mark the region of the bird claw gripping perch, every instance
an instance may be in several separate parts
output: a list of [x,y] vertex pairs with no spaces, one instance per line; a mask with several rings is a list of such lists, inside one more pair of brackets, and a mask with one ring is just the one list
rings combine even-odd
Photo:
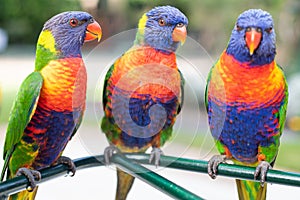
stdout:
[[19,176],[24,175],[27,179],[28,180],[27,191],[32,192],[36,187],[37,186],[36,181],[40,181],[41,180],[41,176],[40,172],[36,170],[32,170],[27,168],[19,168],[16,174],[16,176]]
[[110,165],[111,162],[110,159],[113,155],[114,154],[119,153],[120,151],[118,148],[113,145],[109,145],[111,146],[106,147],[104,151],[104,157],[105,165]]
[[219,164],[224,163],[225,163],[226,159],[226,155],[214,155],[208,162],[208,175],[213,179],[215,179],[217,175],[217,169]]
[[161,155],[163,155],[163,151],[159,148],[155,147],[153,147],[150,155],[149,162],[150,163],[154,162],[155,166],[157,167],[159,164]]
[[56,165],[61,164],[67,165],[69,170],[68,173],[68,175],[71,171],[73,173],[69,176],[73,177],[75,175],[76,171],[76,167],[73,161],[68,157],[64,156],[60,156],[55,163]]
[[263,188],[266,180],[267,171],[270,169],[272,169],[272,166],[270,165],[271,164],[265,161],[261,161],[263,162],[260,162],[256,168],[254,175],[254,179],[257,179],[260,173],[260,184]]

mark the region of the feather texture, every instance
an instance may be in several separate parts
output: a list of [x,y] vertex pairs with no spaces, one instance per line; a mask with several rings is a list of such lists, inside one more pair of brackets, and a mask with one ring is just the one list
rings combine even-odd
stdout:
[[[175,51],[180,41],[185,39],[186,33],[187,18],[176,8],[169,6],[162,6],[155,8],[144,14],[140,20],[134,45],[119,58],[114,63],[107,72],[104,84],[103,99],[103,107],[105,115],[102,119],[101,127],[111,145],[118,147],[123,152],[145,152],[149,147],[160,148],[171,137],[172,129],[183,102],[183,78],[177,67]],[[118,170],[118,182],[116,199],[120,200],[125,199],[135,178]],[[183,36],[178,41],[173,40],[174,30],[179,29]]]
[[[84,12],[66,12],[57,15],[46,22],[37,42],[35,72],[31,73],[23,82],[18,93],[12,108],[7,130],[4,149],[4,155],[5,163],[2,173],[1,180],[7,172],[7,179],[14,178],[20,168],[25,168],[33,170],[39,170],[53,165],[61,155],[68,142],[74,134],[80,125],[85,108],[86,90],[87,76],[85,67],[81,57],[80,48],[83,44],[83,40],[86,34],[86,30],[93,21],[92,16]],[[37,186],[32,193],[25,191],[20,192],[9,197],[11,199],[34,199],[37,191]],[[69,21],[75,18],[82,23],[76,27],[70,25]],[[61,37],[65,39],[61,44]]]
[[[164,108],[161,112],[167,111],[167,121],[162,130],[163,134],[165,129],[169,130],[169,127],[172,127],[175,121],[175,117],[179,108],[181,99],[181,85],[182,83],[180,74],[177,68],[175,54],[166,54],[149,47],[134,47],[134,50],[130,50],[124,54],[121,58],[117,60],[110,70],[109,77],[106,78],[105,90],[103,94],[105,113],[105,117],[102,122],[102,128],[112,143],[123,149],[123,147],[142,149],[148,148],[152,145],[159,146],[163,145],[168,137],[159,137],[160,134],[151,137],[146,130],[144,137],[132,137],[131,135],[136,132],[133,128],[137,126],[131,126],[126,133],[114,123],[115,121],[112,110],[113,108],[112,103],[116,108],[120,107],[119,112],[126,112],[128,107],[131,118],[122,118],[128,125],[132,120],[140,126],[147,126],[151,121],[149,114],[149,110],[153,105],[158,104]],[[161,65],[152,65],[149,67],[144,67],[149,63],[161,63]],[[145,83],[140,87],[136,85],[143,79]],[[111,127],[112,131],[106,132],[107,127]],[[159,113],[156,113],[155,117],[160,117]],[[111,137],[112,133],[116,137]],[[130,89],[136,89],[131,92]],[[124,78],[124,75],[129,76]]]
[[[277,65],[274,59],[276,51],[275,44],[275,34],[273,30],[273,21],[271,15],[265,11],[254,9],[250,9],[240,15],[234,28],[227,48],[221,55],[219,59],[211,69],[208,78],[205,99],[208,115],[208,119],[211,132],[216,142],[216,146],[219,152],[237,164],[257,167],[263,160],[273,166],[277,156],[280,143],[280,137],[282,133],[286,116],[286,111],[288,100],[288,89],[286,80],[281,67]],[[236,180],[240,200],[241,199],[265,199],[267,186],[264,182],[264,188],[260,184],[262,183],[240,180]],[[254,42],[254,36],[259,42],[258,46],[251,53],[249,45],[246,40]],[[252,39],[246,38],[252,34]]]

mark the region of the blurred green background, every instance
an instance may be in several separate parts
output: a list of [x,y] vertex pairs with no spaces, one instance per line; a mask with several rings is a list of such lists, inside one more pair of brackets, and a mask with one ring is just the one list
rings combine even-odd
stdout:
[[262,1],[256,0],[249,1],[243,0],[228,0],[224,1],[212,0],[198,0],[194,1],[184,0],[155,0],[151,1],[141,0],[91,0],[87,1],[69,0],[38,0],[40,1],[30,0],[25,1],[19,0],[0,0],[0,27],[4,29],[9,33],[9,44],[34,44],[37,38],[43,24],[47,19],[57,13],[68,10],[84,10],[90,12],[94,17],[100,21],[104,32],[103,39],[107,38],[122,31],[132,28],[136,28],[137,21],[144,12],[155,6],[162,5],[172,5],[177,7],[186,14],[189,19],[189,36],[200,42],[210,54],[214,54],[218,55],[225,47],[230,34],[231,30],[238,15],[245,10],[251,8],[259,8],[264,9],[272,14],[276,25],[277,36],[277,43],[280,53],[277,58],[288,65],[287,74],[298,70],[296,66],[300,62],[297,53],[300,48],[300,43],[299,39],[300,31],[300,4],[298,0],[266,0]]
[[[274,19],[277,38],[277,50],[278,54],[276,58],[285,71],[290,85],[290,100],[288,114],[287,126],[276,165],[288,169],[300,172],[300,104],[298,100],[300,97],[300,58],[299,54],[300,48],[300,0],[253,0],[249,1],[245,0],[228,0],[224,1],[214,0],[153,0],[149,1],[143,0],[83,0],[79,1],[73,0],[0,0],[0,27],[8,36],[8,46],[4,44],[2,50],[0,44],[0,73],[5,72],[10,59],[20,59],[29,63],[33,62],[34,57],[35,43],[41,30],[43,23],[52,16],[60,12],[70,10],[83,10],[92,14],[101,25],[103,30],[103,41],[120,32],[131,29],[136,27],[138,20],[143,13],[155,6],[162,5],[172,5],[177,7],[189,17],[188,35],[200,44],[206,50],[213,60],[216,60],[226,46],[232,29],[239,14],[244,11],[250,8],[261,8],[271,13]],[[0,121],[5,125],[8,119],[10,108],[18,87],[14,85],[10,89],[5,88],[5,94],[2,99],[2,105]],[[199,134],[193,143],[195,147],[203,142],[205,136]],[[85,46],[85,52],[93,48],[96,44],[92,43]],[[209,148],[209,145],[202,145],[201,148]],[[184,143],[186,139],[183,136],[181,142]],[[3,86],[5,80],[0,80]],[[13,76],[11,79],[18,78]],[[25,63],[18,63],[21,65]]]

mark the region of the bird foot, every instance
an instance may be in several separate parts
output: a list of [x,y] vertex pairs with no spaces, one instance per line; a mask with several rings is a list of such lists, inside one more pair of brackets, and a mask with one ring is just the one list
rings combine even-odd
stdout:
[[157,167],[159,164],[161,155],[163,155],[163,151],[159,148],[155,147],[153,147],[150,155],[149,162],[150,163],[154,162],[155,166]]
[[272,169],[272,167],[269,162],[265,161],[261,161],[263,162],[260,162],[256,168],[254,175],[254,179],[257,179],[260,174],[260,184],[263,188],[266,180],[267,171],[270,169]]
[[213,179],[215,179],[217,175],[217,171],[218,171],[217,169],[219,164],[224,163],[225,163],[226,159],[226,155],[214,155],[208,162],[208,175]]
[[68,174],[71,172],[73,173],[69,176],[73,177],[75,175],[76,171],[76,167],[74,163],[71,158],[64,156],[60,156],[55,163],[55,164],[59,165],[57,164],[62,164],[67,165],[69,169]]
[[41,175],[39,171],[34,170],[26,168],[19,168],[16,174],[16,176],[20,176],[23,175],[27,178],[28,182],[27,191],[32,192],[36,187],[37,186],[36,181],[40,181],[41,179]]
[[105,165],[110,165],[111,163],[111,161],[110,160],[114,153],[115,154],[119,152],[121,151],[116,147],[113,145],[109,145],[111,146],[106,147],[104,151],[104,157]]

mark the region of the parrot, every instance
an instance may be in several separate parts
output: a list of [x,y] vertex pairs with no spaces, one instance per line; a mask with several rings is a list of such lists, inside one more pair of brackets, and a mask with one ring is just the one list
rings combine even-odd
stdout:
[[[188,19],[180,10],[171,6],[167,5],[155,7],[143,14],[139,21],[136,36],[132,46],[121,56],[113,63],[107,72],[105,77],[102,96],[104,115],[101,121],[101,129],[105,134],[110,145],[104,151],[106,165],[109,164],[109,160],[115,151],[130,153],[144,152],[151,147],[152,149],[150,156],[149,162],[154,162],[157,167],[160,157],[163,153],[160,148],[170,138],[175,121],[182,108],[183,100],[184,79],[177,66],[176,57],[175,53],[178,47],[185,42],[187,34]],[[121,200],[126,199],[135,178],[117,168],[117,184],[116,199]]]
[[211,158],[208,163],[208,173],[211,178],[216,178],[217,168],[219,164],[230,160],[236,164],[255,167],[254,179],[256,179],[260,176],[260,182],[244,180],[236,180],[239,199],[266,199],[266,194],[267,186],[265,182],[267,171],[272,168],[276,159],[278,153],[280,142],[280,138],[284,128],[288,99],[288,87],[283,70],[275,61],[276,49],[276,40],[273,20],[271,14],[266,11],[259,9],[249,9],[240,14],[232,31],[227,47],[222,53],[218,60],[210,70],[207,80],[205,96],[205,102],[207,110],[210,130],[215,142],[216,147],[221,155],[216,155]]
[[58,163],[67,164],[74,175],[75,171],[75,166],[71,159],[67,157],[61,156],[64,149],[79,127],[82,120],[85,108],[86,91],[87,83],[87,75],[81,52],[81,47],[85,41],[91,41],[96,39],[100,40],[102,35],[102,30],[100,26],[91,15],[85,12],[77,11],[66,11],[58,14],[49,19],[44,25],[38,39],[36,48],[35,67],[34,72],[27,76],[21,85],[15,99],[11,110],[7,127],[4,148],[4,165],[1,176],[1,182],[6,174],[6,179],[10,179],[17,176],[24,175],[28,180],[28,185],[27,189],[18,193],[10,195],[8,199],[19,200],[31,200],[35,199],[38,187],[35,182],[41,178],[40,170]]

